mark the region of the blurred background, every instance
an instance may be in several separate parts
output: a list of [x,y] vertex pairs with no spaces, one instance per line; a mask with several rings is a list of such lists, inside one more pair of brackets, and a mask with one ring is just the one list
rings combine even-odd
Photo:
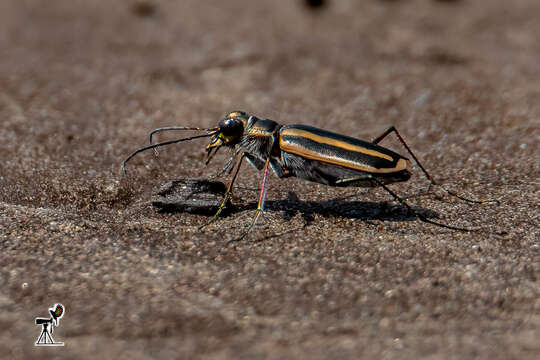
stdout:
[[[296,1],[2,0],[0,4],[0,311],[0,349],[9,359],[54,356],[58,358],[168,358],[182,356],[189,358],[451,358],[538,358],[540,255],[538,209],[540,98],[540,2],[533,0],[342,0]],[[323,187],[291,179],[270,178],[269,210],[253,238],[234,249],[222,249],[223,240],[241,232],[253,213],[251,208],[233,215],[200,232],[206,216],[158,213],[149,202],[152,190],[169,179],[185,177],[209,178],[220,169],[228,154],[219,154],[210,167],[203,167],[204,141],[169,147],[156,158],[149,152],[132,160],[129,179],[120,177],[119,165],[131,151],[145,144],[151,128],[174,125],[210,127],[231,110],[242,110],[286,124],[308,124],[363,139],[373,139],[389,125],[395,125],[431,172],[453,188],[481,198],[492,197],[501,200],[501,207],[475,207],[434,196],[415,198],[424,209],[436,212],[443,222],[466,226],[483,225],[489,230],[471,235],[444,231],[408,218],[379,190],[357,192]],[[58,301],[66,305],[66,314],[53,336],[67,345],[62,349],[33,348],[40,330],[32,320]],[[236,203],[255,208],[260,174],[247,166],[241,174]],[[426,190],[426,181],[420,175],[395,189],[404,195]],[[398,142],[388,139],[382,144],[404,154]]]

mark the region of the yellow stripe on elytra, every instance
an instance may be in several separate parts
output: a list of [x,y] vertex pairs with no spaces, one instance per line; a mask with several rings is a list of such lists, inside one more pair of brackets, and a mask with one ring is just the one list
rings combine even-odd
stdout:
[[294,144],[281,140],[280,143],[280,147],[282,151],[288,152],[313,160],[326,162],[332,164],[370,173],[391,173],[407,169],[407,160],[402,158],[399,159],[394,167],[390,168],[378,168],[339,157],[326,154],[316,151],[307,148],[296,144]]
[[290,136],[296,136],[306,138],[316,142],[329,145],[348,150],[376,157],[385,159],[389,161],[395,160],[390,156],[382,153],[375,150],[366,149],[365,147],[354,145],[338,140],[318,135],[311,132],[305,130],[295,129],[286,129],[282,131],[281,135]]

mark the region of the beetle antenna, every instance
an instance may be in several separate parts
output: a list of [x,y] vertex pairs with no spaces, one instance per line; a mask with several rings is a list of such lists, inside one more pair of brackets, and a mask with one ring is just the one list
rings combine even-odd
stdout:
[[217,127],[211,128],[187,127],[181,126],[171,126],[173,127],[169,127],[157,128],[151,131],[149,135],[149,141],[151,145],[152,143],[152,139],[154,134],[159,132],[168,131],[176,131],[174,130],[181,131],[190,131],[188,130],[197,131],[207,131],[205,132],[215,131],[218,129]]
[[[149,143],[152,144],[153,136],[156,133],[166,131],[205,131],[207,132],[214,131],[218,130],[218,127],[210,128],[189,127],[179,126],[171,126],[173,127],[169,127],[157,128],[151,131],[149,135]],[[157,157],[159,155],[158,151],[154,148],[154,152]]]
[[210,133],[202,135],[198,135],[186,138],[176,139],[154,144],[144,147],[138,149],[134,152],[131,154],[123,161],[122,166],[122,170],[125,175],[126,171],[125,167],[128,161],[136,155],[140,153],[150,149],[154,149],[158,147],[165,146],[172,144],[178,143],[183,141],[187,141],[199,138],[208,137],[212,136],[216,133],[212,132],[211,132]]

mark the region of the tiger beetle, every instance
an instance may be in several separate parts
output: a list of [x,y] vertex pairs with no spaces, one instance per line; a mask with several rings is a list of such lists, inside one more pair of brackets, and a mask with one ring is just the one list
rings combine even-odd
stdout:
[[[457,227],[431,220],[414,209],[405,198],[401,198],[387,186],[388,184],[407,181],[411,176],[409,159],[393,151],[378,145],[389,134],[394,133],[423,172],[431,185],[439,186],[450,195],[469,203],[499,202],[495,200],[477,200],[464,197],[442,186],[428,173],[394,126],[390,126],[379,136],[370,142],[354,138],[306,125],[281,125],[271,119],[262,119],[242,111],[232,111],[213,128],[173,126],[155,129],[150,134],[150,145],[139,149],[132,153],[121,165],[125,172],[125,164],[138,153],[151,149],[167,145],[204,137],[211,137],[210,143],[206,146],[206,165],[210,162],[220,148],[225,147],[232,149],[232,156],[220,173],[235,171],[228,185],[222,202],[212,220],[203,227],[217,219],[230,199],[235,181],[243,160],[247,159],[256,169],[264,171],[256,213],[247,231],[239,237],[228,242],[240,241],[248,234],[264,211],[269,166],[278,178],[295,177],[326,185],[338,187],[381,187],[406,208],[413,215],[424,222],[448,229],[469,232],[477,230]],[[155,133],[174,130],[186,131],[191,130],[204,132],[204,134],[152,144],[152,139]]]

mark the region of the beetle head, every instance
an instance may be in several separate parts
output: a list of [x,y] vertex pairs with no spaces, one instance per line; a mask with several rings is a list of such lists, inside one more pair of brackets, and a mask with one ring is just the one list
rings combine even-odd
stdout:
[[206,163],[208,164],[212,158],[222,146],[233,147],[237,145],[242,137],[249,120],[250,116],[246,113],[242,111],[234,111],[226,115],[218,124],[217,130],[213,135],[211,142],[206,147],[207,156]]
[[233,147],[239,142],[244,132],[245,127],[248,121],[249,117],[245,112],[239,111],[235,111],[230,113],[218,123],[218,129],[209,145],[207,145],[206,150],[209,151],[214,148],[218,148],[224,146]]

